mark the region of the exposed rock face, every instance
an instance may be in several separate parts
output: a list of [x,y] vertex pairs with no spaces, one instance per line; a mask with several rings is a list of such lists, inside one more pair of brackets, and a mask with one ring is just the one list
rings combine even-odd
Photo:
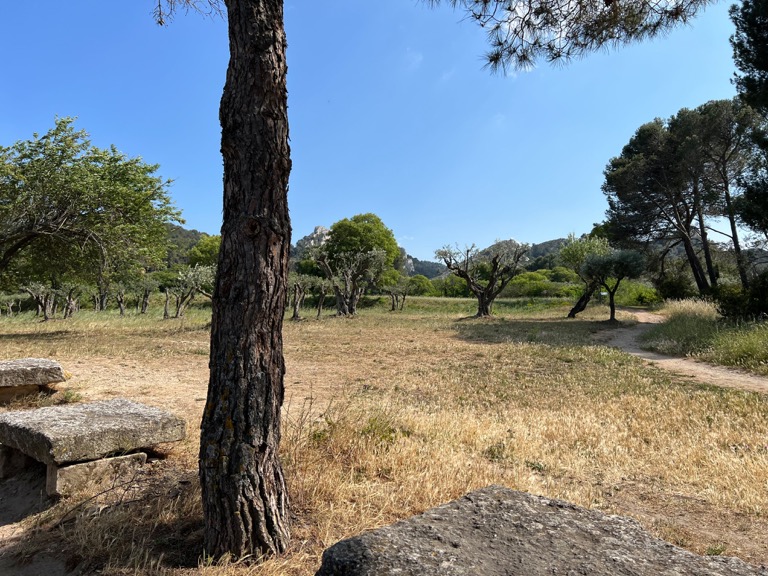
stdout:
[[0,414],[0,445],[20,451],[43,463],[60,465],[67,463],[94,460],[109,455],[128,452],[160,443],[178,441],[185,437],[185,421],[166,411],[124,399],[119,398],[86,404],[57,406]]
[[313,232],[308,235],[303,237],[296,242],[296,251],[299,258],[305,257],[307,251],[323,245],[327,240],[330,233],[329,229],[322,226],[316,226],[313,231]]
[[325,551],[317,576],[534,576],[542,575],[637,576],[723,576],[768,575],[768,569],[749,565],[734,558],[697,556],[651,536],[635,520],[584,509],[566,502],[539,497],[498,486],[489,486],[402,522],[340,542]]
[[36,385],[40,386],[57,383],[64,382],[66,378],[63,369],[58,362],[48,359],[27,358],[7,361],[0,361],[0,387],[11,387]]

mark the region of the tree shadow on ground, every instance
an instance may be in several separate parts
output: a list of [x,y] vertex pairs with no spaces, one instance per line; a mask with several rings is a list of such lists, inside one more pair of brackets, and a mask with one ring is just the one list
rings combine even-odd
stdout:
[[0,527],[7,526],[18,522],[29,516],[40,512],[51,505],[52,501],[48,498],[45,491],[46,475],[46,468],[44,464],[35,462],[24,471],[10,478],[0,481]]
[[[63,576],[97,573],[105,566],[129,567],[133,570],[162,573],[165,568],[195,569],[199,567],[203,541],[203,521],[199,506],[200,496],[195,472],[169,468],[141,472],[126,482],[87,498],[54,501],[50,499],[41,507],[33,505],[35,500],[40,500],[40,491],[30,496],[26,516],[0,508],[0,523],[12,523],[42,512],[34,521],[34,529],[27,524],[27,533],[4,546],[0,552],[0,574]],[[42,479],[35,481],[45,495],[45,470],[43,466]],[[0,484],[0,493],[5,494],[7,480]]]
[[62,340],[72,335],[72,332],[67,330],[56,330],[41,334],[36,332],[32,333],[26,332],[8,332],[0,334],[0,341],[7,340],[16,342],[21,340],[22,341],[38,342],[44,339],[46,343],[52,340]]
[[594,335],[621,327],[625,324],[618,322],[572,319],[513,319],[502,317],[481,318],[467,317],[459,320],[455,323],[456,333],[459,338],[466,341],[492,344],[533,343],[555,346],[588,346],[594,344]]

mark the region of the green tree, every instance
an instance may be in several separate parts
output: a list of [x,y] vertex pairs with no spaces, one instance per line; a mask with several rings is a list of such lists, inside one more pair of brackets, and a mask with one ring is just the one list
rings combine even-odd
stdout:
[[[717,214],[726,218],[729,224],[731,241],[736,259],[737,268],[742,286],[746,290],[749,284],[747,259],[742,250],[738,225],[737,201],[748,181],[747,176],[754,173],[760,159],[760,152],[757,143],[762,140],[765,132],[765,122],[753,109],[736,99],[711,101],[699,107],[695,111],[702,152],[706,163],[706,185],[716,194]],[[700,226],[700,231],[705,231],[706,227]],[[705,247],[708,245],[703,237]]]
[[[224,165],[224,216],[213,311],[209,391],[201,429],[200,472],[205,523],[204,546],[209,555],[258,556],[285,551],[288,542],[287,493],[278,457],[284,366],[281,335],[285,305],[290,235],[287,193],[291,163],[288,136],[285,35],[283,21],[283,0],[223,0],[229,25],[230,60],[220,111]],[[705,0],[647,1],[629,4],[612,1],[594,4],[538,1],[525,5],[520,12],[506,0],[448,0],[452,5],[463,8],[491,31],[490,65],[527,67],[538,57],[555,60],[653,35],[691,17]],[[162,24],[175,9],[201,4],[216,11],[220,5],[216,0],[158,0],[155,17]]]
[[729,232],[716,231],[730,239],[742,287],[748,287],[747,260],[742,250],[735,203],[744,185],[744,176],[752,170],[760,156],[755,140],[764,132],[764,122],[753,110],[737,100],[710,101],[694,110],[683,109],[666,121],[658,120],[641,126],[619,156],[612,159],[606,169],[604,189],[609,203],[607,230],[614,240],[664,247],[665,252],[681,243],[700,294],[707,293],[718,284],[718,273],[709,236],[712,217],[723,217],[729,224]]
[[170,318],[170,301],[172,296],[175,301],[175,318],[181,318],[188,307],[194,299],[196,295],[200,294],[208,298],[212,298],[211,290],[214,282],[215,272],[215,266],[185,266],[177,271],[174,279],[164,285],[163,289],[166,297],[165,302],[164,319]]
[[528,250],[530,246],[512,240],[495,244],[491,251],[486,250],[482,252],[476,249],[474,245],[463,250],[447,246],[434,252],[437,259],[442,260],[448,269],[456,276],[464,280],[469,291],[477,298],[478,306],[476,317],[486,317],[491,315],[493,302],[518,272]]
[[607,239],[585,235],[577,239],[574,234],[570,234],[567,240],[558,253],[558,259],[562,265],[574,272],[580,278],[584,285],[582,294],[577,302],[568,314],[568,318],[575,318],[577,314],[585,309],[599,285],[594,279],[584,274],[583,265],[590,256],[597,255],[605,255],[611,251]]
[[188,261],[190,266],[200,265],[201,266],[214,266],[216,265],[221,244],[221,236],[217,235],[208,235],[206,234],[191,248],[188,254]]
[[582,274],[607,290],[609,297],[610,321],[615,323],[615,295],[623,278],[637,278],[644,272],[644,260],[641,253],[631,250],[618,250],[603,254],[592,254],[588,256],[582,267]]
[[431,281],[425,275],[417,274],[409,278],[408,282],[409,286],[409,292],[416,296],[432,296],[436,294],[435,288]]
[[746,186],[743,194],[735,200],[735,211],[740,221],[754,231],[763,236],[763,243],[768,244],[768,180],[758,179],[749,182]]
[[332,225],[327,241],[315,251],[315,259],[318,265],[330,282],[335,295],[338,315],[350,316],[355,314],[359,300],[367,287],[376,283],[384,271],[393,269],[393,264],[401,253],[391,230],[385,226],[378,216],[369,213],[354,216],[349,219],[344,219]]
[[392,230],[386,227],[379,217],[371,213],[366,213],[343,219],[332,225],[328,238],[323,247],[331,262],[349,253],[364,253],[379,249],[385,253],[384,262],[385,267],[392,267],[395,261],[401,254]]
[[[684,131],[678,129],[673,135],[664,121],[658,119],[640,127],[619,156],[610,160],[605,172],[603,188],[609,204],[606,224],[611,238],[615,241],[643,246],[663,245],[666,251],[678,244],[682,244],[700,295],[710,292],[715,273],[708,258],[706,270],[699,259],[697,247],[700,243],[702,225],[704,221],[703,188],[702,178],[704,170],[698,146],[693,146],[684,138],[677,138]],[[673,126],[680,127],[683,123],[675,122]]]
[[734,82],[740,95],[750,106],[761,111],[764,115],[768,114],[768,0],[742,0],[741,5],[732,5],[729,12],[736,29],[730,40],[733,50],[733,55],[735,64],[740,73],[734,74]]
[[447,275],[435,278],[432,281],[433,286],[438,294],[443,297],[453,297],[455,298],[470,297],[471,295],[466,283],[455,275],[449,272]]
[[113,147],[107,150],[92,147],[85,131],[75,131],[72,118],[60,118],[46,134],[0,149],[0,272],[7,272],[14,267],[25,270],[27,279],[50,282],[52,287],[66,280],[95,284],[99,289],[102,308],[106,303],[110,284],[136,276],[143,269],[161,262],[166,253],[167,223],[181,220],[167,193],[168,182],[154,175],[159,166],[146,164],[139,158],[129,158]]

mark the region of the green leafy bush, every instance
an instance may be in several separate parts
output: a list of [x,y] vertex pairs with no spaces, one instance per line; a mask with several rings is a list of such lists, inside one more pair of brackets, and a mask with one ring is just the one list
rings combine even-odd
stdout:
[[768,315],[768,272],[764,272],[752,279],[748,289],[744,290],[740,285],[728,284],[718,286],[714,293],[714,296],[718,311],[723,317],[731,319],[744,319],[748,320],[761,319]]
[[620,286],[616,295],[616,303],[625,306],[647,306],[653,304],[660,303],[662,299],[657,290],[646,283],[626,280]]

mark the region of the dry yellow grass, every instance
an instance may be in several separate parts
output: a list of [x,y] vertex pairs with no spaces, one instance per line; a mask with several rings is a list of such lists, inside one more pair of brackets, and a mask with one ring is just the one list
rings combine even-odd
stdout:
[[[70,500],[26,522],[41,525],[46,547],[53,540],[80,557],[107,565],[106,574],[302,575],[315,573],[322,550],[339,539],[408,516],[490,483],[569,500],[586,507],[633,515],[655,533],[698,552],[721,551],[755,562],[768,562],[768,545],[764,538],[768,494],[768,401],[758,394],[687,385],[619,351],[591,344],[591,334],[607,329],[605,310],[593,309],[583,319],[564,321],[564,310],[532,311],[486,320],[469,320],[431,310],[391,314],[373,309],[352,320],[329,318],[285,323],[286,395],[282,454],[292,502],[292,545],[288,554],[256,566],[243,563],[210,563],[199,557],[201,519],[194,473],[197,450],[194,424],[203,406],[175,396],[172,383],[144,392],[126,376],[116,390],[181,410],[191,423],[192,437],[138,485],[134,504],[117,506],[100,497],[104,511],[98,516],[81,515],[51,533],[47,529],[75,504]],[[157,372],[190,365],[204,371],[207,336],[205,315],[191,316],[184,325],[154,321],[83,318],[82,323],[33,324],[27,321],[0,322],[0,356],[36,355],[55,346],[62,361],[83,357],[96,364],[138,358]],[[204,397],[204,374],[187,388]],[[84,383],[79,389],[94,396]]]

